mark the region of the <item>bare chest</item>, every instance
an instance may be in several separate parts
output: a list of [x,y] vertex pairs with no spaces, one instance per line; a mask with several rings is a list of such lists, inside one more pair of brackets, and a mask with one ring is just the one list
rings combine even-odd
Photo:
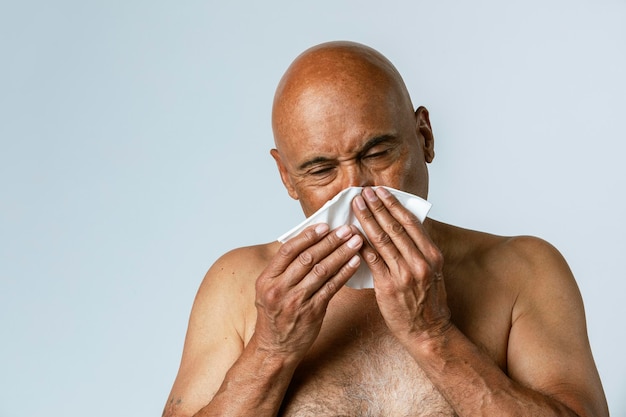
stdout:
[[424,374],[420,368],[393,336],[389,335],[379,315],[362,308],[360,313],[352,316],[353,320],[323,327],[320,337],[296,372],[285,398],[279,415],[284,417],[323,416],[379,417],[388,416],[400,417],[407,416],[455,416],[453,410]]

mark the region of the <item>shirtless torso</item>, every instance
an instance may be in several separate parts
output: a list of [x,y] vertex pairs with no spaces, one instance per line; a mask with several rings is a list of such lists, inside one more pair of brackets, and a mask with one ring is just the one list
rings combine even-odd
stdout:
[[[287,417],[314,416],[455,416],[451,407],[405,350],[389,332],[379,312],[373,290],[356,290],[345,287],[330,302],[319,337],[296,371],[285,397],[279,415]],[[456,247],[448,252],[444,272],[453,321],[473,342],[482,347],[499,367],[505,371],[507,341],[518,283],[510,271],[502,270],[488,258],[501,259],[501,265],[512,265],[504,259],[523,258],[514,246],[544,244],[533,238],[509,239],[442,225],[440,238],[463,243],[463,247]],[[254,305],[254,289],[255,279],[278,248],[278,243],[240,249],[228,256],[247,260],[246,277],[240,276],[236,270],[223,275],[239,278],[246,290],[242,291],[240,286],[232,288],[245,295],[237,302],[245,311],[241,324],[245,323],[242,342],[246,345],[254,331],[256,312]],[[517,262],[517,270],[525,266]]]
[[[453,408],[406,350],[389,331],[380,313],[373,290],[356,290],[344,286],[330,302],[318,337],[296,369],[283,398],[277,415],[282,417],[397,416],[456,416]],[[582,304],[576,284],[563,258],[550,244],[533,237],[501,237],[459,228],[430,220],[433,239],[444,249],[444,270],[448,302],[452,315],[452,322],[498,367],[510,377],[521,378],[521,384],[532,384],[518,366],[511,367],[510,357],[520,352],[511,349],[511,330],[518,318],[543,310],[540,305]],[[227,253],[213,266],[202,284],[194,305],[180,371],[165,410],[165,416],[190,416],[212,400],[228,370],[239,358],[254,333],[257,311],[255,304],[255,281],[281,245],[276,243],[243,248]],[[579,368],[572,378],[598,378],[590,369],[593,365],[587,344],[572,345],[570,340],[553,339],[554,347],[545,346],[547,355],[554,349],[558,352],[570,348],[570,354],[578,357]],[[569,319],[565,332],[571,334],[584,333],[584,312],[577,308]],[[539,360],[558,361],[558,357],[545,356]],[[560,323],[547,323],[547,328],[560,327]],[[468,387],[475,382],[467,381]]]

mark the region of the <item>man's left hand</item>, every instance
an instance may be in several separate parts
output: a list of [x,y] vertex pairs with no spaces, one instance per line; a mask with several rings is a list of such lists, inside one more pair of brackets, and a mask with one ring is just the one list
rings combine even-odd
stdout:
[[450,325],[450,311],[447,304],[445,286],[443,276],[443,255],[427,234],[423,226],[413,213],[408,210],[388,191],[382,187],[375,189],[366,187],[360,196],[355,197],[353,204],[354,211],[370,243],[365,245],[361,251],[363,258],[372,271],[376,296],[381,313],[390,331],[404,343],[412,343],[416,340],[425,340],[442,334]]

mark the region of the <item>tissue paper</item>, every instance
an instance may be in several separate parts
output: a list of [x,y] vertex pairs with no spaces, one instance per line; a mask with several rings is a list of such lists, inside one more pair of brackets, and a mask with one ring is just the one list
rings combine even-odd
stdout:
[[[353,198],[360,194],[363,187],[349,187],[338,194],[325,204],[317,211],[301,223],[276,239],[283,243],[298,234],[307,227],[314,224],[323,223],[329,224],[331,230],[343,225],[355,225],[359,230],[363,231],[352,210],[352,202]],[[384,187],[396,197],[402,205],[414,214],[422,223],[425,219],[427,214],[431,207],[431,203],[417,196],[398,190],[388,187]],[[349,287],[358,289],[367,288],[373,288],[373,279],[368,266],[362,261],[357,271],[346,284]]]

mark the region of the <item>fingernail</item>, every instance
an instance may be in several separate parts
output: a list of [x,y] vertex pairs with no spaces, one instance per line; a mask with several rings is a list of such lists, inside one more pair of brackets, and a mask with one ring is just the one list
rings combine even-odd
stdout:
[[355,198],[355,202],[359,210],[363,210],[367,207],[366,206],[365,202],[361,196],[356,196]]
[[348,236],[351,232],[350,226],[344,225],[342,226],[336,230],[336,233],[337,237],[342,238]]
[[375,202],[378,198],[375,193],[371,188],[365,188],[363,191],[363,193],[367,199],[367,200],[371,202]]
[[351,267],[355,267],[359,265],[360,263],[360,258],[358,255],[354,255],[348,262],[348,265]]
[[347,242],[347,246],[352,249],[354,249],[360,246],[362,242],[362,240],[361,236],[357,235],[355,235]]
[[315,228],[315,232],[319,235],[322,235],[329,231],[329,225],[325,223],[320,223],[322,224],[318,224]]
[[386,198],[390,196],[391,194],[388,190],[383,187],[378,187],[376,190],[376,194],[382,198]]

